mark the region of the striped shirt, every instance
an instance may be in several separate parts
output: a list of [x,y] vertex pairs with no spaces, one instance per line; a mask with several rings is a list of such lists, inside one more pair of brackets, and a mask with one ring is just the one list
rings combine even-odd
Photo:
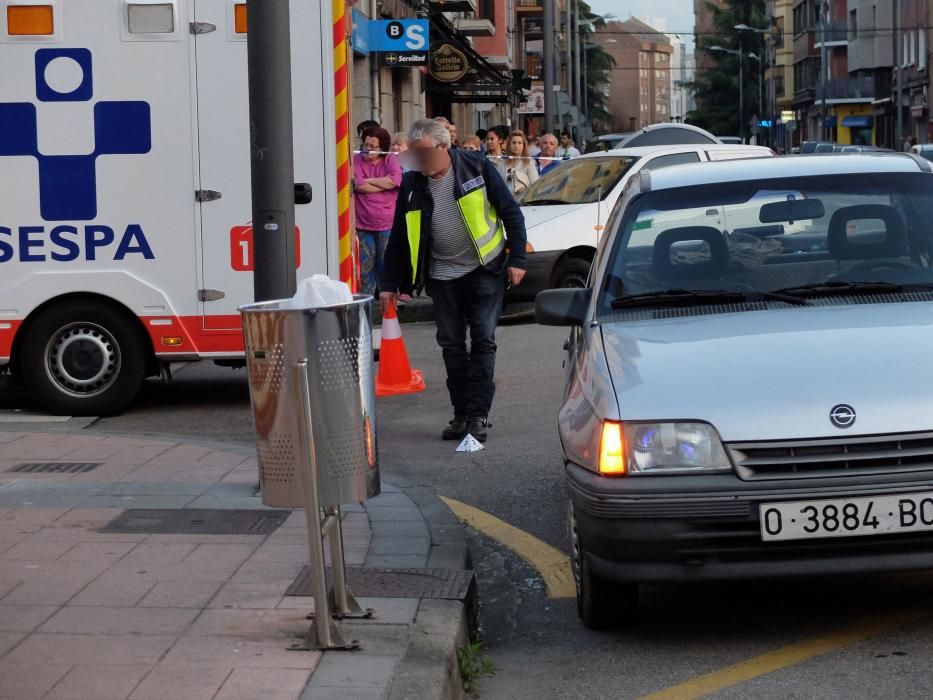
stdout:
[[437,280],[453,280],[462,277],[476,269],[479,265],[475,245],[465,224],[456,199],[454,171],[452,165],[441,179],[428,178],[428,185],[434,204],[431,226],[431,254],[430,277]]

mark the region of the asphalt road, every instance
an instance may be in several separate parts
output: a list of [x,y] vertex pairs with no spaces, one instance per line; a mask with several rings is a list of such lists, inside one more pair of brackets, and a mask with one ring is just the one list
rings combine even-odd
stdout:
[[[633,698],[681,684],[670,697],[697,697],[705,688],[724,698],[882,698],[930,697],[933,691],[933,574],[648,587],[638,618],[622,631],[596,633],[585,630],[577,619],[574,600],[549,600],[534,570],[505,548],[474,533],[470,540],[480,589],[480,632],[499,671],[481,684],[484,698]],[[404,332],[413,365],[423,370],[429,387],[424,394],[380,399],[378,423],[382,468],[490,513],[566,552],[564,492],[554,416],[562,385],[562,331],[518,323],[500,328],[496,399],[488,448],[476,454],[454,453],[454,444],[440,441],[439,435],[450,416],[440,359],[430,326],[406,326]],[[85,430],[136,433],[162,433],[250,444],[252,432],[245,373],[204,364],[179,368],[171,385],[148,382],[138,400],[123,416],[95,420]],[[36,409],[22,392],[0,393],[0,421],[11,421],[13,409]]]

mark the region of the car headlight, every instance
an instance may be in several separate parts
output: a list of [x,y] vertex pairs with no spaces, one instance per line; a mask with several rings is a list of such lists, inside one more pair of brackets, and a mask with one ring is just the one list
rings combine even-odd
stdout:
[[[732,467],[718,434],[712,426],[704,423],[673,422],[653,423],[620,423],[606,422],[604,426],[600,472],[606,474],[695,473],[726,472],[731,471]],[[610,461],[613,454],[624,454],[624,462],[618,459]],[[602,463],[605,459],[614,468],[604,469]],[[609,438],[616,434],[623,439],[617,441]]]

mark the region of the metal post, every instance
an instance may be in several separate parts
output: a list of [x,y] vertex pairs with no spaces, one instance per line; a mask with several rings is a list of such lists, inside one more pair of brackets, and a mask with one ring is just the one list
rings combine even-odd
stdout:
[[566,85],[566,92],[570,98],[571,104],[575,104],[572,68],[572,0],[564,0],[566,5],[565,20],[565,63],[566,67],[564,73]]
[[[381,96],[380,73],[379,64],[376,53],[370,53],[369,59],[370,63],[370,89],[372,98],[371,113],[371,119],[381,124]],[[370,7],[370,18],[375,21],[379,19],[379,4],[380,0],[371,0]]]
[[739,41],[738,57],[739,61],[739,136],[741,143],[745,143],[744,135],[744,90],[743,53],[741,36],[740,34]]
[[289,0],[247,0],[249,26],[247,36],[250,132],[252,216],[254,236],[254,299],[260,301],[292,297],[296,291],[294,187]]
[[893,34],[894,56],[894,72],[895,84],[893,92],[895,115],[895,137],[894,150],[899,151],[903,150],[904,130],[902,100],[902,82],[903,78],[902,65],[903,61],[902,54],[900,30],[900,0],[894,0],[893,7]]
[[555,65],[554,44],[555,35],[554,28],[554,13],[556,0],[543,0],[543,60],[544,84],[545,132],[553,131],[556,111],[556,96],[554,90],[554,69]]
[[332,608],[334,616],[338,619],[349,618],[372,618],[375,612],[372,608],[362,609],[346,582],[346,576],[342,534],[341,512],[339,506],[332,506],[328,511],[328,518],[333,518],[333,526],[328,530],[329,548],[331,555],[333,583],[329,596],[329,602]]
[[584,117],[586,112],[585,108],[586,100],[583,90],[581,80],[581,42],[579,22],[579,0],[577,0],[574,10],[574,21],[573,25],[574,37],[574,58],[575,84],[575,91],[576,103]]
[[826,0],[822,0],[820,6],[821,26],[820,30],[821,40],[821,62],[820,66],[821,72],[822,103],[821,110],[821,140],[826,141],[830,140],[826,124],[827,116],[827,103],[828,75],[829,71],[828,60],[828,52],[826,30],[828,5]]
[[307,635],[306,644],[292,646],[294,650],[351,649],[359,648],[359,643],[355,641],[346,642],[332,618],[329,610],[321,516],[321,506],[318,494],[318,472],[317,451],[313,428],[309,383],[308,360],[304,359],[293,366],[293,378],[299,394],[299,409],[301,413],[299,420],[300,446],[303,462],[308,468],[301,470],[310,560],[309,565],[309,576],[311,580],[314,604],[314,618]]

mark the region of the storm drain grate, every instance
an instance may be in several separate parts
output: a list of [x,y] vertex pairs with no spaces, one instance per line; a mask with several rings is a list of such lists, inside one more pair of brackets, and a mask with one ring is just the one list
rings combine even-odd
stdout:
[[100,463],[77,463],[55,462],[34,462],[32,463],[24,463],[18,464],[8,470],[9,472],[24,473],[63,473],[74,474],[90,472],[100,466]]
[[[386,569],[352,566],[346,568],[347,582],[354,595],[360,597],[407,598],[421,598],[455,600],[465,600],[469,595],[473,580],[473,570],[435,569]],[[286,592],[286,596],[312,596],[311,580],[308,567],[304,567],[298,576]],[[329,568],[326,575],[329,583],[331,578],[331,572]]]
[[99,531],[106,533],[153,534],[205,534],[228,535],[269,535],[284,523],[291,511],[287,510],[218,510],[180,509],[134,509],[125,511],[105,526]]

